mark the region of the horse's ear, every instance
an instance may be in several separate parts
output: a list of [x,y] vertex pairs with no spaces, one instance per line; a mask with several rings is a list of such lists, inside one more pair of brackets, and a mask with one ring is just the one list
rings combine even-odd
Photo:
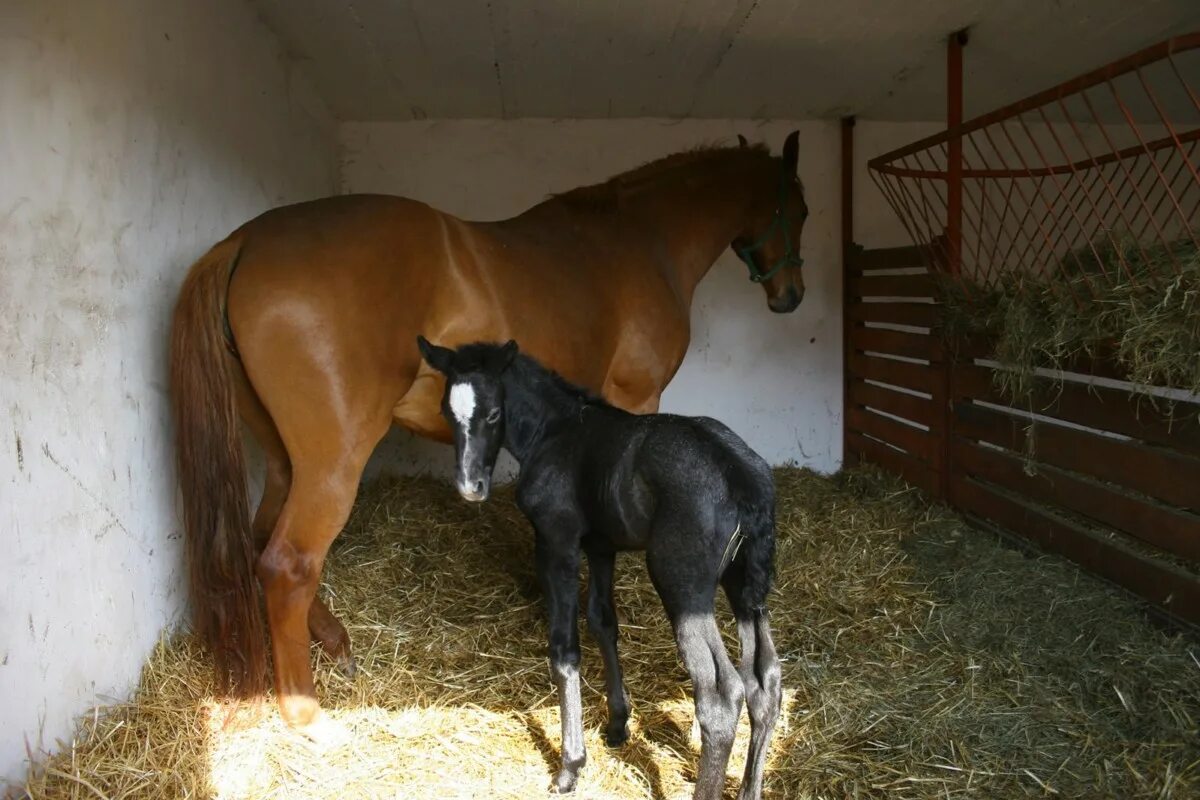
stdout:
[[423,335],[418,335],[417,341],[420,352],[425,361],[436,370],[444,374],[449,374],[453,366],[454,352],[450,349],[432,344]]
[[789,134],[784,143],[782,157],[785,170],[794,175],[798,167],[798,137],[799,131],[796,130]]
[[501,372],[505,370],[510,366],[518,351],[518,346],[515,340],[510,340],[503,345],[498,352],[494,366]]
[[749,147],[748,140],[741,134],[737,134],[737,138],[741,149],[745,149]]

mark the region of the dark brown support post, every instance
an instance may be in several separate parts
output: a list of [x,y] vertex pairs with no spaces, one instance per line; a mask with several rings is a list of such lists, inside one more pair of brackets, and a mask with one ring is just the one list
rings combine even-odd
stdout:
[[[961,275],[962,252],[963,161],[961,128],[963,115],[963,48],[968,38],[964,29],[949,36],[947,54],[947,127],[950,134],[947,144],[947,191],[946,258],[943,266],[951,276]],[[941,432],[941,449],[937,467],[939,474],[939,496],[944,502],[953,503],[953,484],[951,480],[953,448],[954,399],[951,394],[954,348],[946,348],[941,373],[939,391],[934,397],[943,409]]]
[[851,116],[841,119],[841,211],[843,274],[843,416],[843,468],[858,464],[857,455],[851,450],[849,434],[850,389],[852,381],[850,365],[852,351],[851,334],[854,324],[849,310],[854,300],[849,294],[851,283],[850,276],[853,260],[854,242],[853,213],[854,209],[853,196],[854,169],[853,136],[855,118]]

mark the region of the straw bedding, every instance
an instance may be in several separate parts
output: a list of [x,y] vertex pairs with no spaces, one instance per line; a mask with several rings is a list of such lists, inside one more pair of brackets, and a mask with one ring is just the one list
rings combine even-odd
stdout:
[[[790,468],[778,472],[780,542],[772,621],[784,667],[785,705],[767,775],[768,798],[1123,797],[1183,798],[1200,796],[1200,649],[1194,640],[1149,626],[1130,601],[1058,560],[1028,557],[1001,545],[888,478],[860,469],[832,479]],[[346,680],[323,655],[316,656],[320,697],[346,740],[322,750],[284,729],[273,709],[242,708],[224,728],[230,711],[212,698],[209,662],[187,635],[163,642],[148,661],[134,702],[99,710],[82,723],[75,742],[29,777],[32,798],[544,798],[558,749],[558,710],[544,659],[545,641],[527,526],[505,491],[483,506],[467,505],[442,483],[410,477],[367,486],[329,561],[323,593],[351,632],[361,671]],[[616,752],[604,748],[601,660],[584,632],[584,700],[589,756],[577,797],[618,799],[687,797],[697,757],[688,687],[666,621],[637,554],[618,560],[621,649],[634,710],[630,743]],[[748,729],[744,718],[726,792],[732,798],[741,771]]]

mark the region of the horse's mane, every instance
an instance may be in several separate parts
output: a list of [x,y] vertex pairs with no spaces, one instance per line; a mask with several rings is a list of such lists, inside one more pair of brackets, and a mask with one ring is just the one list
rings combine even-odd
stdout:
[[616,175],[601,183],[579,187],[562,193],[551,195],[550,199],[573,205],[595,205],[615,204],[621,197],[655,185],[675,175],[683,168],[694,168],[724,162],[743,161],[747,163],[761,163],[773,159],[765,143],[746,146],[703,145],[695,148],[665,156]]

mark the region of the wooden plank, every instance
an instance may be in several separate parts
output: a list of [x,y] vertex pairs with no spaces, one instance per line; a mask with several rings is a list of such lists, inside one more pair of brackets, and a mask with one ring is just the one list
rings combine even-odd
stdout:
[[876,322],[932,328],[937,325],[940,317],[941,307],[933,303],[913,302],[852,302],[848,308],[848,317],[855,322]]
[[931,400],[900,392],[893,389],[866,383],[858,379],[852,379],[849,385],[849,401],[852,406],[868,406],[928,426],[933,426],[937,423],[935,409]]
[[[1115,439],[1042,421],[1034,429],[1036,461],[1078,472],[1134,490],[1184,509],[1200,509],[1200,460],[1173,452],[1135,442]],[[986,442],[1020,453],[1025,452],[1027,420],[1018,417],[969,403],[955,403],[954,431],[961,436]]]
[[847,447],[846,460],[868,461],[902,477],[908,483],[929,493],[934,493],[937,481],[936,475],[931,467],[908,454],[893,449],[884,444],[847,429],[846,437]]
[[963,510],[993,522],[1038,544],[1043,550],[1065,556],[1085,569],[1127,589],[1191,623],[1200,623],[1200,581],[1181,570],[1164,563],[1148,559],[1111,541],[1095,536],[1085,529],[1034,505],[1019,501],[965,476],[953,475],[951,479],[955,504]]
[[[1062,367],[1062,371],[1083,375],[1088,375],[1122,381],[1129,381],[1129,372],[1117,362],[1112,348],[1102,348],[1096,357],[1081,356],[1065,361]],[[977,336],[967,336],[955,343],[955,350],[964,358],[974,358],[995,360],[994,349],[988,338]]]
[[872,297],[935,297],[932,277],[928,274],[918,274],[914,275],[895,275],[875,276],[849,275],[848,298]]
[[1045,465],[1041,466],[1037,475],[1026,475],[1021,458],[955,438],[952,444],[952,457],[956,472],[963,471],[1043,503],[1060,506],[1136,537],[1150,545],[1184,558],[1200,562],[1200,517],[1171,509],[1148,500],[1131,496],[1111,487],[1079,478]]
[[911,363],[871,356],[856,352],[851,352],[848,360],[851,372],[856,377],[873,380],[909,389],[930,393],[934,390],[937,378],[934,368],[929,365]]
[[927,267],[924,248],[910,245],[901,247],[867,249],[861,249],[852,254],[849,262],[852,269],[858,271],[880,269],[895,269],[902,268]]
[[[1176,404],[1176,420],[1170,420],[1144,400],[1140,401],[1126,390],[1064,382],[1060,386],[1050,379],[1039,379],[1041,397],[1049,398],[1050,402],[1037,404],[1037,413],[1128,436],[1194,455],[1200,455],[1200,406],[1189,403]],[[956,364],[953,369],[954,397],[968,397],[1004,405],[1012,404],[994,386],[992,368],[967,364]]]
[[940,361],[943,357],[941,337],[937,335],[926,334],[877,328],[869,328],[856,324],[851,331],[851,343],[857,350],[872,351],[913,358]]
[[859,408],[848,408],[845,424],[854,431],[866,434],[901,448],[915,457],[927,463],[934,463],[938,453],[937,442],[930,433],[881,415]]

